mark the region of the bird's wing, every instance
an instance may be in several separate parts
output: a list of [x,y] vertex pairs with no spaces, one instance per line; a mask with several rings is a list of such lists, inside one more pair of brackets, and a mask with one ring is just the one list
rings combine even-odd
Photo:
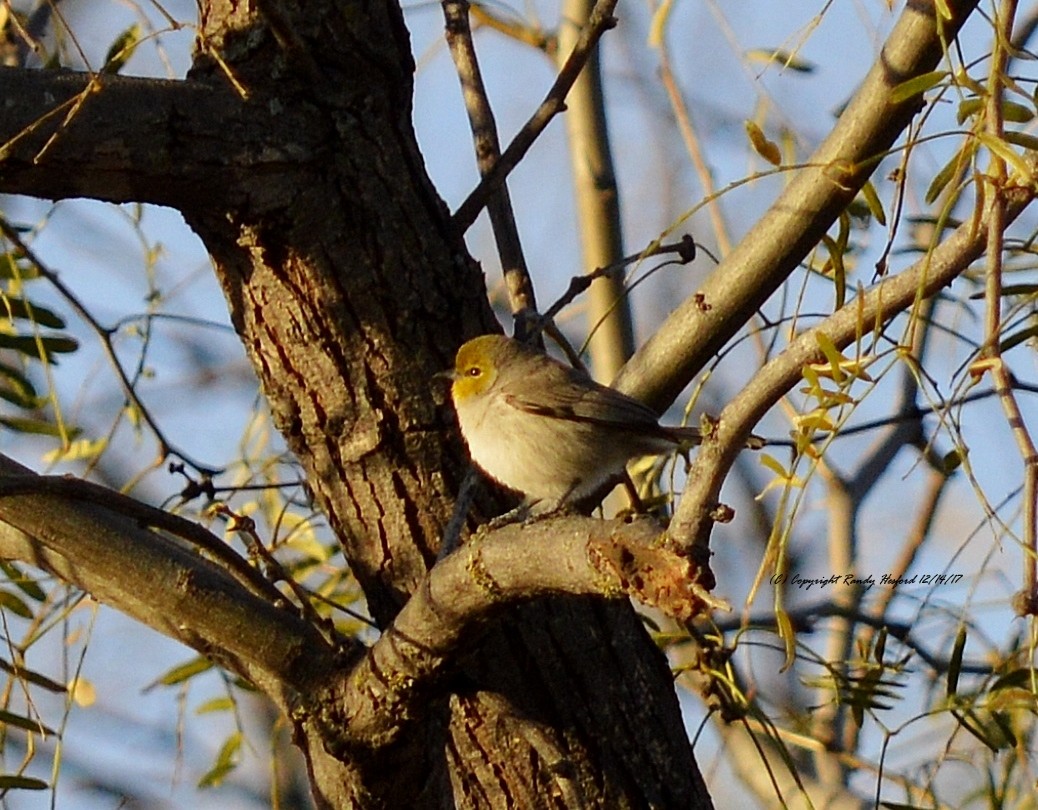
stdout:
[[505,398],[512,406],[529,413],[565,420],[588,423],[612,429],[626,429],[637,428],[652,433],[659,430],[657,415],[645,405],[615,390],[591,381],[580,372],[561,366],[553,369],[544,386],[536,390],[520,390],[518,385],[505,392]]

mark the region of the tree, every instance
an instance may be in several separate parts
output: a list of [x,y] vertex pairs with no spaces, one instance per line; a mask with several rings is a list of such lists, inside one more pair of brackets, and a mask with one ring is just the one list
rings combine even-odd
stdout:
[[[716,524],[731,519],[720,490],[756,423],[805,379],[816,409],[795,422],[793,464],[770,463],[787,495],[798,486],[796,464],[825,464],[814,442],[838,430],[833,420],[902,312],[925,324],[919,309],[987,252],[988,332],[972,371],[988,375],[1012,415],[1015,385],[1000,355],[1003,239],[1034,194],[1030,135],[1012,132],[1012,3],[999,7],[987,80],[972,80],[952,44],[977,3],[967,1],[909,2],[837,125],[809,159],[793,165],[756,124],[748,130],[757,153],[791,172],[787,189],[698,289],[623,366],[614,385],[663,411],[822,244],[837,294],[831,312],[776,351],[712,422],[666,530],[654,520],[569,516],[481,533],[478,527],[507,506],[508,496],[483,485],[464,519],[466,459],[433,378],[465,338],[497,328],[479,268],[466,253],[462,235],[484,205],[490,214],[519,331],[540,326],[503,182],[579,78],[573,120],[600,116],[600,68],[589,56],[613,20],[614,1],[570,10],[569,19],[586,19],[570,50],[560,35],[562,68],[546,102],[508,149],[500,152],[481,85],[464,3],[446,3],[448,38],[468,99],[484,181],[452,216],[431,185],[411,126],[413,60],[399,6],[263,1],[253,5],[216,1],[202,4],[194,62],[184,81],[117,76],[124,42],[100,73],[4,68],[0,191],[44,197],[156,203],[177,208],[204,243],[273,417],[350,567],[380,635],[370,645],[335,628],[289,566],[267,550],[251,519],[225,507],[223,514],[249,547],[250,561],[196,523],[79,479],[39,476],[7,459],[0,482],[0,553],[54,574],[203,654],[265,695],[290,722],[319,807],[711,806],[683,726],[669,668],[625,594],[675,620],[695,646],[693,672],[706,698],[728,718],[760,715],[727,668],[730,649],[692,622],[717,606],[709,546]],[[846,282],[850,209],[862,194],[875,218],[885,215],[870,179],[887,154],[911,155],[927,115],[926,93],[962,94],[968,130],[955,159],[930,185],[945,204],[923,257],[854,292]],[[849,588],[831,603],[831,687],[840,699],[819,713],[814,730],[825,746],[810,765],[794,761],[803,796],[850,798],[847,767],[823,753],[855,750],[853,719],[880,708],[894,665],[884,656],[885,632],[912,646],[890,617],[866,613],[859,592]],[[874,477],[905,444],[927,445],[913,392],[891,438],[841,486],[843,518],[852,524]],[[166,454],[191,478],[184,499],[215,496],[214,473],[171,446],[152,424]],[[10,264],[61,285],[21,230],[6,223]],[[792,660],[798,618],[780,604],[771,618]],[[591,285],[612,308],[623,291],[615,271]],[[789,573],[788,546],[776,539],[766,550],[779,578]],[[621,310],[608,343],[623,355],[632,341]],[[1019,615],[1031,616],[1036,598],[1033,574],[1018,598]],[[1034,452],[1028,455],[1024,502],[1034,504]],[[606,233],[601,267],[618,260],[619,242]],[[460,533],[461,549],[437,562],[444,539]],[[953,229],[952,214],[973,191],[972,211]],[[920,344],[891,339],[905,358],[920,357]],[[938,666],[934,671],[960,672],[962,650]],[[855,638],[879,666],[853,661]],[[690,242],[655,245],[690,259]],[[587,216],[594,223],[616,215],[606,203]],[[125,397],[136,406],[132,381],[124,376]],[[595,181],[608,176],[607,146]],[[775,526],[795,514],[778,508]],[[763,757],[775,762],[777,736]]]

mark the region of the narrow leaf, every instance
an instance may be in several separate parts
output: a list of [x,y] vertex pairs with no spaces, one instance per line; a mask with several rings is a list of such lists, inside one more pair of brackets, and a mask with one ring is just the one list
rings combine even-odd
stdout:
[[29,418],[11,417],[0,417],[0,425],[19,433],[51,436],[61,438],[69,435],[68,430],[49,422]]
[[33,617],[33,612],[21,598],[14,594],[7,591],[0,590],[0,608],[11,612],[23,618],[29,619]]
[[171,686],[180,684],[199,674],[207,671],[213,667],[213,662],[203,657],[199,656],[185,663],[172,668],[165,673],[158,679],[147,687],[145,691],[157,686]]
[[10,318],[17,318],[29,320],[43,326],[62,330],[66,325],[64,320],[58,315],[45,307],[33,303],[23,298],[5,297],[0,300],[0,313]]
[[892,104],[899,104],[927,91],[941,82],[950,74],[944,70],[935,70],[909,79],[895,86],[891,91],[890,99]]
[[211,787],[218,786],[226,775],[236,767],[238,755],[242,742],[242,736],[241,732],[235,732],[227,740],[221,748],[213,768],[199,780],[198,787]]
[[0,789],[5,790],[46,790],[51,786],[46,782],[42,780],[30,777],[17,775],[0,775]]
[[28,335],[13,335],[0,333],[0,348],[11,349],[34,358],[40,358],[40,347],[48,355],[59,353],[67,353],[74,352],[78,347],[78,343],[74,338],[63,336],[43,336],[38,339],[34,336]]
[[15,563],[8,561],[0,560],[0,568],[7,577],[9,582],[35,601],[44,601],[46,598],[46,594],[36,581],[23,572]]
[[766,137],[761,129],[755,122],[748,120],[744,122],[744,127],[751,144],[755,152],[769,163],[777,166],[781,164],[781,153],[777,145]]
[[954,696],[957,692],[958,681],[961,670],[964,649],[967,638],[967,633],[965,625],[961,625],[958,630],[949,663],[947,681],[947,695]]
[[1026,341],[1038,336],[1038,324],[1023,329],[1000,341],[1000,351],[1005,352]]
[[132,56],[140,39],[140,24],[134,23],[117,36],[111,45],[106,55],[102,72],[106,74],[118,74]]
[[780,49],[753,49],[746,52],[745,56],[750,61],[767,64],[775,62],[781,63],[783,67],[802,73],[813,73],[816,68],[814,64],[795,55],[795,53]]
[[935,176],[927,189],[924,199],[927,204],[932,204],[940,195],[948,184],[959,175],[976,153],[976,141],[970,139]]
[[870,181],[866,181],[861,190],[862,195],[870,212],[876,221],[882,226],[886,226],[886,219],[885,212],[874,185]]
[[220,697],[205,702],[196,708],[195,715],[201,715],[209,713],[228,711],[234,707],[234,701],[228,697]]
[[54,731],[37,720],[10,712],[6,710],[0,709],[0,724],[17,727],[35,734],[44,735],[56,735]]

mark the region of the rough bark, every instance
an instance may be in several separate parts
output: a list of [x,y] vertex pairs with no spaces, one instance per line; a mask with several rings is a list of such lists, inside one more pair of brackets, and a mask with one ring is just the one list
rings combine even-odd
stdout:
[[[429,382],[465,337],[495,328],[479,270],[465,254],[424,171],[410,124],[411,58],[399,9],[394,3],[234,3],[217,0],[203,7],[198,58],[187,82],[165,82],[4,71],[0,83],[9,105],[0,136],[7,144],[0,170],[0,189],[49,197],[86,196],[118,201],[141,200],[177,206],[206,244],[227,298],[233,322],[254,364],[278,426],[298,457],[378,621],[387,627],[431,567],[465,465],[439,392]],[[690,751],[667,666],[628,605],[584,597],[557,597],[510,609],[488,629],[451,678],[438,683],[422,716],[406,717],[409,732],[387,746],[367,751],[342,745],[346,673],[275,698],[296,723],[297,740],[307,754],[315,793],[322,806],[449,807],[704,807],[710,804]],[[35,537],[31,521],[19,527]]]

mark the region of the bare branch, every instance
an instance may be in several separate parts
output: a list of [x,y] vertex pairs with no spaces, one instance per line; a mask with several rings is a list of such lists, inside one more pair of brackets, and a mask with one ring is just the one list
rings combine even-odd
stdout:
[[571,594],[619,597],[629,594],[684,621],[720,604],[699,585],[699,571],[691,560],[660,547],[663,528],[653,520],[644,518],[633,522],[566,516],[525,525],[511,524],[472,541],[434,567],[388,629],[349,676],[344,701],[348,714],[343,724],[350,738],[342,743],[345,748],[379,749],[397,739],[404,729],[404,721],[418,718],[438,677],[452,665],[460,650],[487,626],[487,619],[509,606],[544,595]]
[[[0,187],[3,191],[54,199],[86,197],[115,202],[152,202],[191,211],[247,189],[249,178],[260,172],[306,160],[318,133],[296,128],[291,110],[275,112],[245,104],[225,86],[185,80],[174,81],[87,74],[61,70],[37,71],[0,67],[0,88],[6,103],[0,121]],[[225,143],[235,143],[233,154],[224,147]],[[292,144],[293,154],[287,154],[285,144]]]
[[[470,8],[467,0],[444,0],[442,5],[446,24],[446,37],[459,79],[474,141],[477,161],[481,176],[486,177],[500,158],[500,145],[496,125],[479,67],[468,17]],[[532,281],[524,258],[507,185],[503,180],[489,195],[487,207],[500,259],[511,310],[516,319],[516,338],[526,340],[527,324],[526,315],[536,312],[537,307]]]
[[317,630],[291,612],[245,589],[221,568],[175,538],[142,528],[139,515],[128,515],[106,499],[74,499],[47,492],[31,492],[21,486],[34,473],[9,459],[0,455],[0,481],[17,481],[0,499],[0,557],[21,560],[51,572],[146,625],[193,648],[248,679],[285,707],[286,690],[298,689],[318,678],[335,663],[335,651]]
[[536,139],[556,115],[565,109],[565,97],[576,80],[601,36],[616,23],[612,16],[617,0],[598,0],[573,50],[569,55],[545,99],[502,154],[492,170],[487,174],[454,214],[453,223],[458,232],[462,233],[469,228],[485,205],[489,195],[508,175],[523,158]]

